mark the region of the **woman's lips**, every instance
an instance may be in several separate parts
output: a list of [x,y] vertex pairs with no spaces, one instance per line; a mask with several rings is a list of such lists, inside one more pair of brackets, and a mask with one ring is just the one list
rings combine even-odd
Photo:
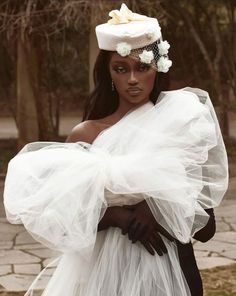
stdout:
[[128,88],[127,91],[130,95],[139,95],[142,91],[142,89],[136,87],[134,88]]

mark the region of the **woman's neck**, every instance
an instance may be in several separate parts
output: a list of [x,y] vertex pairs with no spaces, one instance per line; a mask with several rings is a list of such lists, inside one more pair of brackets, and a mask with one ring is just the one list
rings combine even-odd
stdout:
[[141,103],[137,104],[133,104],[123,100],[120,100],[119,106],[118,107],[116,111],[110,115],[109,115],[106,117],[99,120],[98,121],[104,125],[110,126],[118,122],[123,117],[131,110],[139,107],[147,103],[148,102],[150,102],[149,99],[146,101],[142,101]]
[[116,111],[111,115],[115,116],[113,117],[119,120],[120,119],[127,113],[131,110],[134,109],[135,109],[143,105],[149,101],[149,99],[143,101],[137,104],[131,103],[120,99],[119,105]]

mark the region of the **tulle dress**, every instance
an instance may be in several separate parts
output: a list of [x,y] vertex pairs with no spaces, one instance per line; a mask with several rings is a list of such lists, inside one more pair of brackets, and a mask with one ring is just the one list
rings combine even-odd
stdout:
[[[227,156],[216,116],[208,94],[200,89],[185,88],[176,91],[162,92],[154,106],[151,101],[131,110],[116,124],[100,133],[92,144],[81,142],[74,143],[38,142],[28,144],[9,163],[4,192],[4,202],[8,220],[12,223],[22,223],[35,239],[49,247],[62,252],[57,268],[42,295],[47,296],[165,296],[183,296],[191,294],[180,266],[176,244],[163,238],[169,254],[151,256],[139,242],[132,244],[126,236],[122,235],[120,229],[114,228],[97,232],[98,224],[108,206],[130,204],[134,204],[145,199],[158,223],[180,242],[185,243],[189,242],[193,234],[207,224],[208,216],[204,209],[218,206],[227,188],[228,182],[228,173]],[[33,288],[37,288],[36,281],[25,295],[33,295]]]

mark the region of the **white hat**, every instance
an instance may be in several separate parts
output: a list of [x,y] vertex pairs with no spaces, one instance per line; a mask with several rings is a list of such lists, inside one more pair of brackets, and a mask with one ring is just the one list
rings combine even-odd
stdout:
[[157,20],[157,19],[134,13],[123,3],[121,6],[120,10],[112,10],[108,15],[113,18],[106,23],[96,26],[96,34],[99,48],[104,50],[113,51],[117,51],[117,53],[124,57],[128,55],[139,57],[142,62],[154,65],[158,72],[167,72],[172,64],[167,55],[170,44],[166,41],[162,41],[161,29]]

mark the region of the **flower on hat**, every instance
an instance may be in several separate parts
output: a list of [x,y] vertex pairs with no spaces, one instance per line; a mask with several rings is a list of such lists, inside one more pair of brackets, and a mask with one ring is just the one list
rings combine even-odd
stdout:
[[139,54],[140,60],[142,63],[150,64],[151,62],[154,58],[153,52],[151,51],[143,50],[142,54]]
[[167,54],[170,47],[170,44],[166,41],[162,41],[158,44],[159,54],[161,55],[163,55]]
[[130,54],[131,50],[131,45],[125,42],[120,42],[122,43],[118,43],[116,47],[116,49],[117,53],[123,57],[128,56]]
[[121,6],[120,10],[113,10],[109,12],[109,16],[113,18],[108,21],[109,24],[121,24],[128,23],[132,21],[142,21],[148,18],[146,16],[135,13],[128,9],[128,8],[124,2]]
[[157,64],[158,72],[164,72],[164,73],[168,72],[169,69],[172,65],[172,61],[170,60],[166,57],[161,56],[158,61]]

